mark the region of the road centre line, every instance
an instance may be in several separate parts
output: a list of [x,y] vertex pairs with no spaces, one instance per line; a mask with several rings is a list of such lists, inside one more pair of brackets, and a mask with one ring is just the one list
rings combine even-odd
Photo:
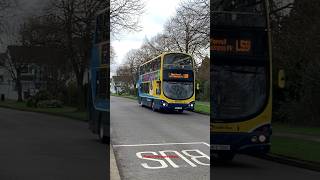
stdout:
[[211,146],[208,143],[204,142],[189,142],[187,143],[166,143],[150,144],[140,144],[124,145],[113,145],[113,147],[131,147],[146,146],[154,146],[169,145],[180,145],[195,144],[203,144],[209,147]]

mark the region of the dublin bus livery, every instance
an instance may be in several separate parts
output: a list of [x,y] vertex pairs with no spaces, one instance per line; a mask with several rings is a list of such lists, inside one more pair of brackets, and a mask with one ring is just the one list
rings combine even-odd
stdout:
[[267,0],[211,0],[212,13],[211,32],[211,54],[212,60],[210,72],[211,82],[211,122],[210,126],[211,136],[211,151],[214,157],[221,160],[232,160],[235,154],[239,153],[254,154],[263,154],[268,152],[270,148],[271,124],[272,99],[271,82],[271,40],[269,22],[269,6]]
[[194,62],[193,58],[189,55],[184,53],[175,53],[171,52],[169,53],[163,53],[157,57],[153,59],[142,64],[139,68],[139,76],[137,84],[138,92],[138,101],[140,105],[151,107],[154,111],[157,110],[171,111],[172,110],[182,112],[185,110],[194,110],[195,102],[195,83],[194,66]]
[[89,127],[93,133],[97,133],[101,142],[108,142],[109,136],[109,100],[108,101],[109,95],[109,57],[109,34],[108,27],[109,17],[105,11],[97,14],[96,23],[96,28],[94,36],[94,42],[92,50],[90,65],[88,76],[89,81],[88,84],[88,101],[89,123]]

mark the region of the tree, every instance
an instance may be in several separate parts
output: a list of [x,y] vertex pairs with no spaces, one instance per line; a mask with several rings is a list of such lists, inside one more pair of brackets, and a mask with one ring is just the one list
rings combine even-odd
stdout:
[[[47,89],[53,94],[51,95],[56,95],[62,88],[65,84],[65,82],[68,78],[65,76],[67,71],[63,63],[65,61],[64,54],[60,49],[51,48],[40,46],[8,46],[7,54],[4,67],[7,69],[16,85],[17,90],[18,94],[18,101],[22,101],[22,74],[24,69],[28,68],[28,65],[36,64],[41,70],[41,80],[46,81],[47,83]],[[62,72],[64,69],[65,73]]]
[[84,109],[85,104],[84,103],[86,98],[84,94],[84,90],[83,81],[85,76],[85,72],[88,66],[90,55],[94,30],[95,23],[95,19],[97,12],[107,9],[110,7],[109,1],[93,0],[59,0],[55,1],[52,1],[51,7],[49,8],[48,12],[59,19],[62,28],[65,39],[65,45],[67,52],[68,58],[71,65],[76,78],[78,94],[78,109]]
[[177,10],[177,14],[169,20],[165,26],[164,36],[169,39],[168,43],[169,49],[176,51],[183,52],[191,54],[195,56],[199,59],[203,59],[208,54],[210,29],[210,12],[209,5],[208,1],[204,0],[190,0],[180,5],[180,6]]
[[[318,50],[319,48],[320,36],[318,30],[320,26],[320,15],[318,10],[320,7],[320,2],[316,0],[305,1],[301,0],[295,0],[292,6],[292,10],[284,16],[279,19],[277,26],[273,26],[274,37],[273,38],[274,69],[276,74],[278,69],[285,69],[287,76],[287,87],[284,91],[284,100],[278,98],[275,92],[275,101],[280,105],[279,110],[274,113],[282,114],[281,118],[286,118],[283,120],[298,123],[320,124],[319,120],[320,116],[318,109],[319,105],[320,95],[317,90],[320,88],[320,73],[320,62],[319,64],[320,55]],[[309,117],[307,121],[303,121],[305,117]]]
[[69,69],[67,60],[65,54],[67,55],[65,45],[63,44],[64,40],[63,33],[62,35],[59,21],[55,17],[51,16],[42,16],[38,17],[32,17],[28,18],[21,28],[20,32],[21,38],[21,42],[23,46],[38,48],[39,51],[34,56],[35,58],[41,60],[36,63],[43,69],[47,69],[42,73],[42,78],[46,83],[46,88],[54,97],[58,97],[58,94],[64,91],[66,85],[66,81],[69,80],[72,74]]
[[142,45],[139,49],[133,50],[127,53],[126,58],[125,65],[127,66],[132,78],[130,83],[135,84],[136,80],[135,78],[137,73],[138,67],[140,64],[153,58],[163,52],[174,51],[179,52],[183,52],[188,53],[194,56],[198,61],[198,65],[200,65],[202,60],[206,58],[207,61],[209,61],[208,55],[209,43],[209,33],[210,17],[209,0],[188,0],[181,4],[177,10],[177,14],[173,17],[169,19],[164,28],[164,32],[158,34],[150,39],[145,39]]
[[2,21],[5,15],[4,13],[11,5],[11,1],[9,0],[1,0],[0,3],[0,25],[2,25]]
[[114,37],[119,35],[123,32],[128,31],[138,31],[141,27],[139,26],[140,18],[139,18],[142,14],[144,11],[144,4],[142,0],[110,0],[111,3],[110,14],[111,33]]
[[[5,19],[11,12],[10,13],[10,8],[11,8],[16,4],[15,0],[0,0],[0,35],[5,29]],[[2,40],[0,36],[0,44]]]
[[48,15],[41,15],[43,16],[35,17],[28,17],[25,21],[21,26],[19,32],[19,33],[21,37],[21,43],[26,46],[37,46],[56,47],[60,47],[61,49],[65,48],[64,39],[65,36],[63,35],[61,25],[59,21],[56,17]]

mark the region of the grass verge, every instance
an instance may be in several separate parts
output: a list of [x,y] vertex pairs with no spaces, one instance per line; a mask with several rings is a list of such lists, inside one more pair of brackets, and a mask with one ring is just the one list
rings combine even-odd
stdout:
[[208,102],[196,101],[195,105],[195,109],[194,111],[198,113],[209,115],[210,115],[210,103]]
[[[195,108],[194,112],[200,113],[203,114],[210,115],[210,103],[208,102],[198,101],[197,100],[195,104]],[[121,95],[115,94],[110,94],[113,96],[122,97],[130,99],[137,100],[137,97],[135,96],[130,95],[126,94]]]
[[0,107],[13,109],[25,111],[37,112],[42,113],[59,116],[75,119],[85,121],[87,121],[87,112],[81,111],[77,111],[77,108],[73,107],[65,106],[61,108],[38,108],[28,107],[26,106],[26,102],[19,102],[12,100],[8,100],[4,101],[0,101]]
[[286,124],[274,123],[273,122],[272,127],[274,132],[289,133],[299,134],[303,135],[320,136],[320,127],[301,127]]
[[294,138],[284,137],[279,137],[273,136],[272,139],[271,153],[276,155],[280,155],[286,157],[297,159],[305,161],[320,163],[320,143],[312,141],[302,140]]

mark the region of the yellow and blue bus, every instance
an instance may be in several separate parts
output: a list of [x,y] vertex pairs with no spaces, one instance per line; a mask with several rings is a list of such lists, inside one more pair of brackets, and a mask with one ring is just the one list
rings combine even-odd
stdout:
[[195,102],[195,83],[194,62],[193,57],[189,55],[184,53],[168,52],[160,55],[151,60],[144,63],[139,66],[139,77],[137,82],[138,96],[138,101],[142,106],[146,106],[151,107],[154,111],[158,110],[169,111],[177,111],[181,113],[185,110],[194,110]]
[[211,151],[215,159],[226,160],[232,160],[235,154],[239,153],[254,154],[263,154],[268,152],[270,148],[270,138],[272,133],[271,124],[272,101],[271,64],[271,39],[269,21],[268,0],[211,0],[212,13],[211,34],[211,54],[212,60],[210,72],[211,84],[211,122],[210,126],[211,136]]
[[89,127],[93,133],[97,134],[101,142],[109,142],[109,114],[110,110],[109,101],[109,70],[110,72],[109,65],[110,53],[109,38],[110,40],[109,31],[109,16],[106,9],[103,11],[98,13],[96,20],[96,26],[95,30],[90,62],[89,68],[88,79],[88,100],[87,104],[89,117]]

